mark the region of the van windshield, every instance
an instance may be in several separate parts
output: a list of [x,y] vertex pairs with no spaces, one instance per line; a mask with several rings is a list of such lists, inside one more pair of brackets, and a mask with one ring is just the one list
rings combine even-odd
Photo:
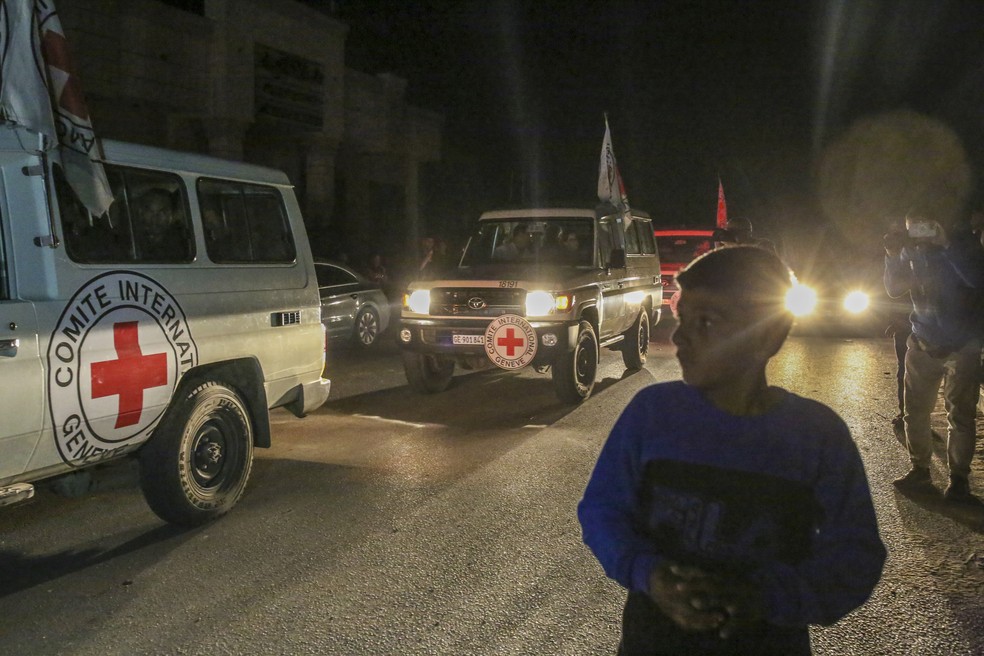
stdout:
[[593,267],[593,220],[582,218],[555,218],[543,219],[530,217],[496,221],[481,221],[469,241],[461,261],[461,267],[484,266],[502,264],[537,264],[554,266]]

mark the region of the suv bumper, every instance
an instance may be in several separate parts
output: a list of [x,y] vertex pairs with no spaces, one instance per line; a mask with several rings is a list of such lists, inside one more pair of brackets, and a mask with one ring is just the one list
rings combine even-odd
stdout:
[[[484,344],[453,344],[454,335],[484,336],[488,325],[491,321],[427,319],[401,319],[400,330],[397,341],[401,348],[415,352],[444,355],[450,357],[473,358],[477,356],[487,358]],[[550,365],[559,355],[569,352],[572,348],[577,336],[579,321],[575,319],[563,321],[531,321],[530,323],[537,337],[537,352],[530,366]]]

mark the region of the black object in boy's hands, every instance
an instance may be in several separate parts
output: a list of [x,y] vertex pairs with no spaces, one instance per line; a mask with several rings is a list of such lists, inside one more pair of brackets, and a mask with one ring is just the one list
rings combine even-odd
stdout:
[[754,584],[731,577],[712,574],[700,568],[667,562],[654,569],[650,577],[650,595],[663,613],[682,629],[690,632],[717,631],[721,638],[726,639],[742,627],[754,624],[762,618],[762,592]]

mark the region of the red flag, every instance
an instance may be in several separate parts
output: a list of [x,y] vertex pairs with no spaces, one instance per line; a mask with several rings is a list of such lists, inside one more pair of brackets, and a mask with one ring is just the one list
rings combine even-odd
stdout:
[[113,199],[105,173],[100,162],[100,147],[92,126],[79,79],[70,61],[65,36],[52,0],[8,0],[2,3],[4,11],[0,13],[0,33],[5,34],[6,45],[0,54],[0,110],[5,118],[44,134],[51,143],[57,143],[66,178],[81,200],[94,215],[101,215],[107,210]]
[[719,228],[725,228],[727,220],[727,214],[725,197],[722,184],[719,177],[719,184],[718,197],[716,221],[716,226]]

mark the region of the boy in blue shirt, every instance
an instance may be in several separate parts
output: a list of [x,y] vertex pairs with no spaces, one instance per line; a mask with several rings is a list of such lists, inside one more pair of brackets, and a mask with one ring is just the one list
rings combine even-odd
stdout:
[[628,589],[619,654],[741,654],[811,654],[808,625],[833,623],[865,602],[879,580],[886,553],[879,534],[863,464],[845,423],[827,406],[766,384],[766,365],[786,339],[793,320],[783,305],[791,274],[775,254],[754,246],[727,246],[702,255],[680,273],[679,325],[673,336],[684,380],[657,384],[640,391],[622,413],[603,448],[577,511],[585,540],[609,576]]

